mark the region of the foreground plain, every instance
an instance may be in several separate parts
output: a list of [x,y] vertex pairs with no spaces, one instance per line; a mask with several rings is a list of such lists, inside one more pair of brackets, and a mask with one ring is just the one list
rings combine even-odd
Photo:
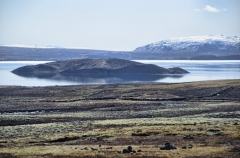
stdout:
[[[240,153],[240,80],[222,80],[220,81],[212,81],[172,84],[150,83],[94,85],[57,86],[39,87],[5,86],[0,86],[0,157],[97,157],[101,158],[110,157],[189,157],[239,157]],[[173,150],[160,150],[160,146],[164,145],[167,141],[178,149]],[[134,151],[126,154],[122,153],[123,149],[127,149],[131,145]],[[191,143],[192,147],[188,147]]]

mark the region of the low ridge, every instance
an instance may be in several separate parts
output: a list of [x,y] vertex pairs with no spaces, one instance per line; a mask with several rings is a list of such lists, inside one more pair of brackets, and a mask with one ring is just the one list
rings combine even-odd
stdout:
[[167,69],[151,64],[145,64],[133,61],[126,60],[120,59],[76,59],[74,60],[60,61],[43,64],[20,67],[12,71],[12,73],[22,76],[31,77],[48,77],[56,75],[83,74],[123,74],[127,73],[132,74],[138,73],[136,74],[181,74],[188,73],[187,71],[180,68],[175,68]]

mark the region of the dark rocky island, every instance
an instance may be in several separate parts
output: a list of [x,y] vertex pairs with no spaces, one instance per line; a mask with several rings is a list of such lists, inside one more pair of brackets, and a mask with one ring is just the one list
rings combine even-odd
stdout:
[[152,80],[159,79],[155,76],[164,75],[179,74],[183,74],[188,73],[187,71],[177,67],[173,68],[166,69],[152,64],[145,64],[133,61],[126,60],[120,59],[76,59],[74,60],[60,61],[43,64],[20,67],[12,71],[15,74],[26,77],[33,77],[57,79],[63,78],[67,80],[73,76],[75,77],[92,76],[94,75],[99,77],[114,76],[120,77],[139,76],[145,77],[146,78],[141,80],[147,79],[145,75],[154,75]]

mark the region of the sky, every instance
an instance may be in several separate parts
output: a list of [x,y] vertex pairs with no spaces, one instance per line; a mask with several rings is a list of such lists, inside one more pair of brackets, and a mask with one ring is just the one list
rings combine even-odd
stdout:
[[80,48],[106,50],[113,50],[130,51],[136,48],[147,44],[174,37],[182,37],[208,35],[213,35],[240,36],[240,0],[0,0],[0,44],[13,44],[20,43],[24,45],[41,45],[46,46],[50,45],[71,48]]

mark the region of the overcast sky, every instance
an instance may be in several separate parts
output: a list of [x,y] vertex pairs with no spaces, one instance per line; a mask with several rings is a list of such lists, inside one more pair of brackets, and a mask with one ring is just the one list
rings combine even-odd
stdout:
[[212,35],[217,34],[231,36],[240,35],[240,0],[0,0],[0,44],[11,44],[20,43],[26,45],[54,45],[64,47],[75,47],[106,50],[131,50],[144,45],[173,37],[179,37],[205,35]]

